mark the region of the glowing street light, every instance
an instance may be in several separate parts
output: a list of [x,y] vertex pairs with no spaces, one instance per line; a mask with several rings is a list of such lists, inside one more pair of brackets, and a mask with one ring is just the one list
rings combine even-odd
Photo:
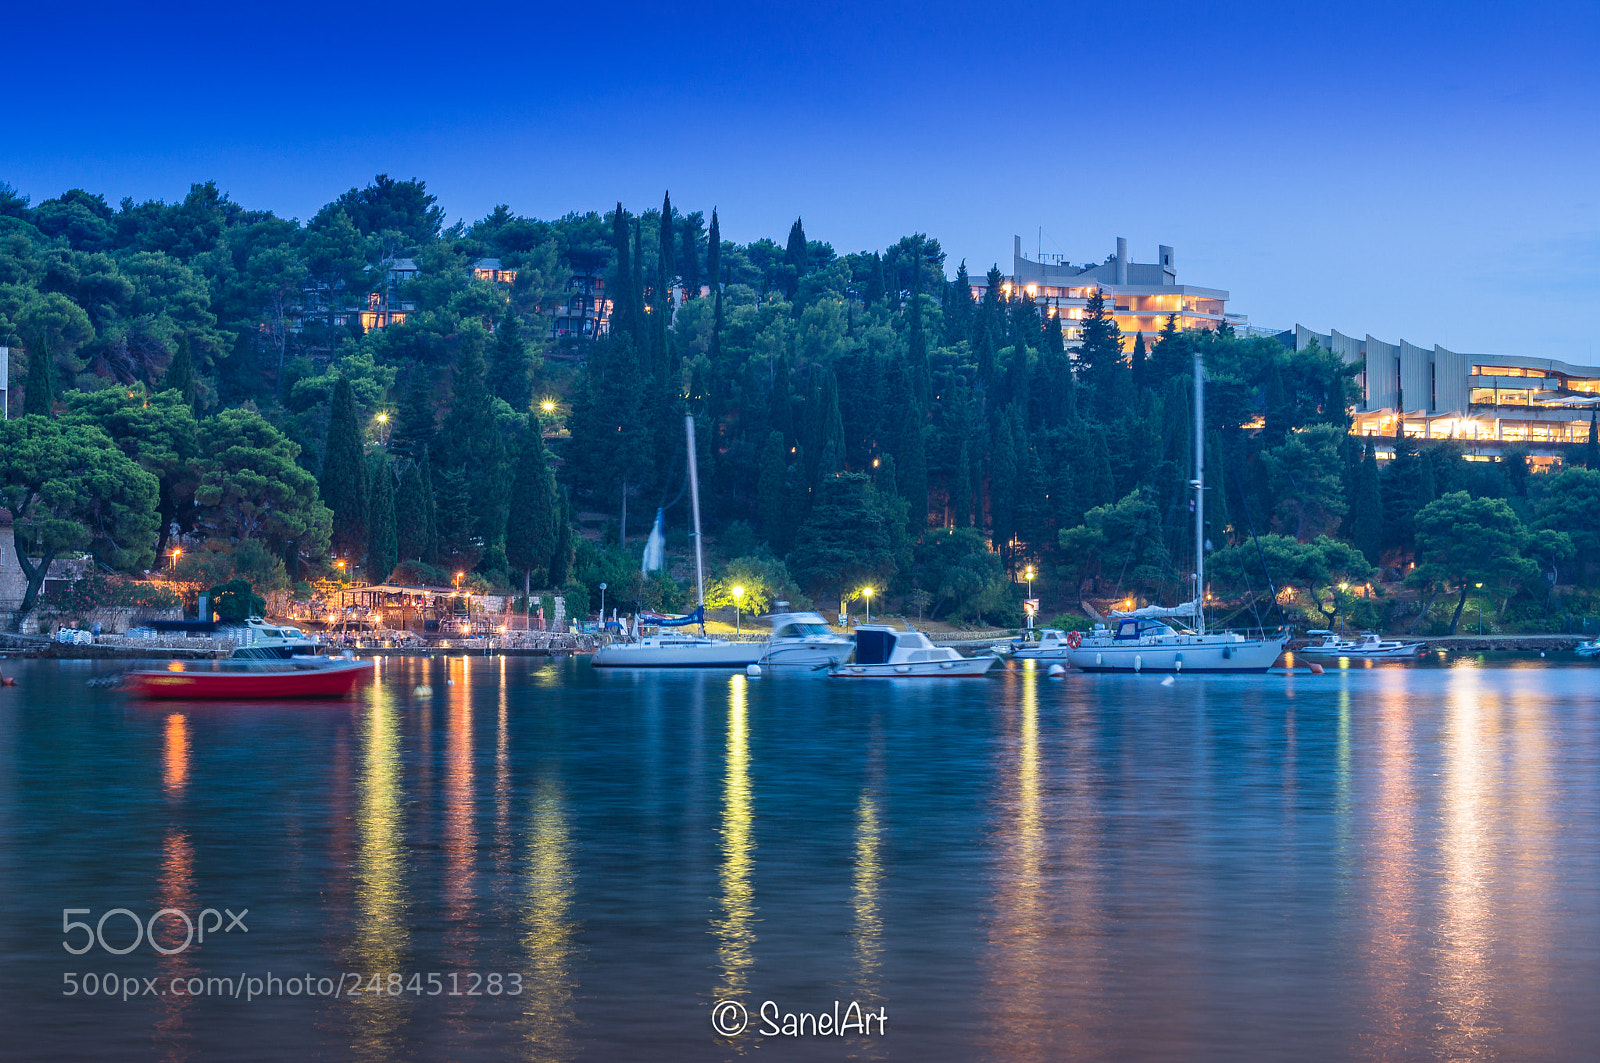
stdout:
[[862,593],[865,599],[865,605],[866,623],[870,624],[870,606],[873,589],[869,586],[862,589]]
[[1028,599],[1031,607],[1027,610],[1027,627],[1031,631],[1033,627],[1034,614],[1031,605],[1033,601],[1032,583],[1036,576],[1035,568],[1030,565],[1025,568],[1023,575],[1028,584]]
[[741,623],[740,619],[741,613],[742,597],[745,590],[742,585],[735,585],[732,590],[736,605],[736,634],[742,633]]
[[553,400],[546,399],[541,404],[541,408],[546,414],[555,413],[556,405]]

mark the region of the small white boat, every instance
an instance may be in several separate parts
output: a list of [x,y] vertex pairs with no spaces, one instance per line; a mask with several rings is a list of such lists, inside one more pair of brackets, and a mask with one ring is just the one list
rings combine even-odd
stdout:
[[1065,661],[1075,635],[1081,640],[1081,633],[1064,631],[1059,629],[1040,629],[1036,640],[1019,638],[1006,645],[994,647],[992,652],[1020,660],[1036,660]]
[[967,658],[950,647],[936,647],[923,633],[913,630],[902,631],[885,625],[861,625],[856,630],[854,659],[830,669],[829,676],[849,678],[916,678],[972,677],[985,675],[999,659],[990,655]]
[[1153,672],[1198,673],[1263,672],[1270,668],[1281,652],[1288,635],[1248,636],[1232,632],[1205,632],[1200,618],[1194,629],[1183,629],[1175,625],[1176,616],[1201,617],[1199,601],[1172,608],[1148,607],[1125,614],[1112,613],[1115,629],[1100,624],[1075,647],[1069,647],[1067,661],[1074,667],[1087,672]]
[[1586,642],[1579,643],[1575,648],[1577,655],[1581,657],[1588,658],[1600,656],[1600,637]]
[[1321,636],[1321,641],[1310,644],[1298,652],[1300,656],[1337,658],[1342,657],[1365,659],[1408,659],[1417,657],[1424,649],[1424,643],[1420,641],[1385,640],[1370,632],[1346,638],[1324,629],[1308,631],[1310,635]]
[[[821,615],[814,612],[786,612],[774,613],[769,617],[773,630],[759,663],[764,666],[819,668],[840,663],[849,657],[854,647],[850,639],[836,633]],[[787,609],[788,602],[777,602],[778,608]]]

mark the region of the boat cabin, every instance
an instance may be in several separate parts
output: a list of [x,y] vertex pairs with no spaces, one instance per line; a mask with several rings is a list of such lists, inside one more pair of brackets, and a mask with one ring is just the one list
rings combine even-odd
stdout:
[[936,647],[920,631],[902,631],[890,628],[860,626],[856,634],[855,663],[861,665],[912,663],[944,660],[959,656],[949,649]]
[[1151,619],[1129,617],[1117,620],[1114,636],[1115,641],[1133,641],[1153,637],[1169,637],[1178,634],[1171,626]]

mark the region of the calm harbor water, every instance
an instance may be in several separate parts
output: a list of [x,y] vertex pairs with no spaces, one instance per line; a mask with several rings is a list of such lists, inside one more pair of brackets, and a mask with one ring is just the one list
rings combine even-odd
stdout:
[[[595,672],[584,661],[480,658],[382,660],[376,685],[348,703],[205,706],[134,703],[85,682],[113,668],[94,662],[2,662],[20,685],[0,690],[0,1057],[35,1060],[707,1060],[739,1058],[946,1060],[1582,1060],[1600,1045],[1600,670],[1566,661],[1494,658],[1284,677],[1046,676],[1016,665],[993,679],[934,683],[844,682],[809,676]],[[864,1036],[763,1035],[762,1002],[783,1013],[882,1015]],[[744,1004],[751,1026],[733,1038],[712,1029],[716,1002]],[[185,921],[172,908],[208,931],[184,949]],[[134,947],[134,917],[156,930]]]

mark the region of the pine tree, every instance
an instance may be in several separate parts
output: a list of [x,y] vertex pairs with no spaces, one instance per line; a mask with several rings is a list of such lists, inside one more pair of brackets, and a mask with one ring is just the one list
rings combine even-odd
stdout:
[[796,299],[800,280],[809,270],[807,243],[801,219],[797,218],[793,224],[789,233],[785,256],[785,264],[791,269],[785,279],[787,299],[792,302]]
[[39,415],[50,417],[53,413],[56,386],[54,359],[45,340],[41,337],[35,341],[28,353],[28,370],[26,378],[23,411],[24,415]]
[[366,575],[369,583],[378,584],[386,582],[398,560],[397,519],[392,473],[388,456],[380,451],[373,455],[370,472],[369,491],[369,535],[367,549]]
[[177,390],[182,394],[184,403],[194,410],[197,405],[197,392],[194,377],[190,340],[187,334],[179,334],[177,348],[170,361],[161,383],[162,390]]
[[548,573],[557,544],[560,503],[543,440],[539,432],[530,431],[519,452],[515,476],[513,481],[505,535],[507,561],[514,571],[520,571],[524,577],[524,595],[531,594],[533,572]]
[[515,412],[524,413],[530,409],[532,402],[532,390],[531,361],[527,345],[522,338],[519,316],[515,310],[508,307],[496,329],[496,343],[489,377],[494,395],[506,401]]
[[720,227],[717,212],[714,206],[708,234],[707,265],[707,278],[713,289],[720,292],[723,281],[721,273],[721,240]]
[[1082,324],[1082,340],[1077,351],[1077,363],[1086,383],[1096,392],[1096,401],[1105,409],[1114,401],[1116,383],[1122,366],[1121,337],[1115,321],[1106,307],[1103,291],[1097,288],[1089,298]]
[[390,441],[390,450],[394,455],[416,461],[435,444],[436,426],[432,392],[432,381],[426,370],[419,365],[413,372],[401,405]]
[[367,478],[361,429],[351,387],[347,379],[341,376],[335,385],[330,405],[330,419],[319,484],[321,500],[332,512],[332,549],[337,556],[355,558],[364,554],[367,544]]
[[951,283],[944,307],[945,335],[945,346],[953,346],[970,337],[971,324],[974,308],[971,291],[971,283],[965,261],[961,261],[955,280]]
[[406,561],[420,561],[431,553],[429,545],[429,501],[424,486],[419,461],[407,462],[393,505],[395,514],[397,558]]

